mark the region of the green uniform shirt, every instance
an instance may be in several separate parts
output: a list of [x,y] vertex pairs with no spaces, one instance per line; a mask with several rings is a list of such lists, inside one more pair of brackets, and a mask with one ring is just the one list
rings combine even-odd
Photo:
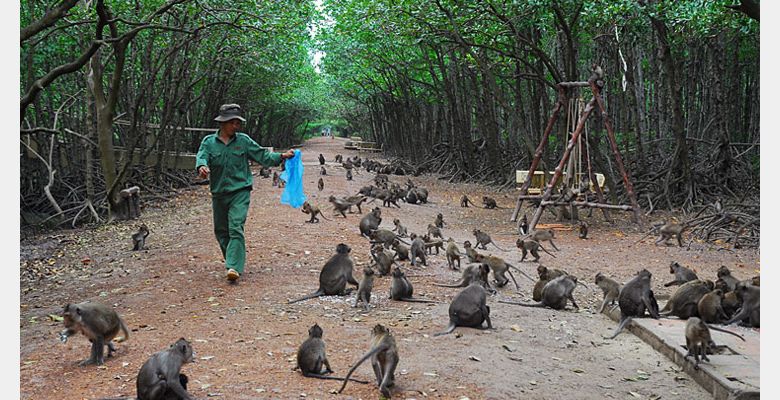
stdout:
[[225,194],[252,187],[253,178],[247,161],[251,160],[267,167],[281,165],[281,153],[271,152],[262,147],[245,133],[236,132],[235,136],[225,145],[218,137],[218,132],[205,136],[202,141],[196,157],[196,170],[205,165],[210,169],[210,192],[215,195]]

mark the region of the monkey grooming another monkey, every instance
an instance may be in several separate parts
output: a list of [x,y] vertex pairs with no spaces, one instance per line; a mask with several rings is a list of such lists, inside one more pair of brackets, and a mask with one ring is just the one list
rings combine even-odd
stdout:
[[473,229],[473,233],[476,239],[476,243],[475,246],[478,247],[481,245],[483,250],[487,250],[486,245],[491,243],[497,248],[502,251],[508,251],[499,247],[491,238],[488,234],[478,229]]
[[[740,279],[735,278],[731,273],[729,269],[725,266],[721,266],[717,272],[717,277],[724,282],[727,286],[729,291],[735,290],[736,286]],[[707,322],[709,321],[704,321]]]
[[584,221],[580,221],[579,228],[579,238],[582,239],[587,239],[588,229],[588,224]]
[[397,346],[394,338],[388,329],[378,323],[372,330],[372,336],[369,351],[364,355],[352,366],[348,372],[344,382],[338,392],[340,394],[344,389],[351,375],[366,359],[371,358],[371,363],[375,374],[378,387],[383,396],[387,398],[391,398],[390,388],[394,386],[394,373],[399,361],[399,356]]
[[359,229],[361,233],[361,236],[370,237],[371,233],[379,228],[382,220],[381,215],[381,210],[379,207],[375,207],[370,213],[362,217],[359,223]]
[[498,208],[496,200],[492,198],[484,195],[482,201],[485,209],[494,209]]
[[710,281],[693,280],[685,283],[678,288],[672,295],[661,311],[661,316],[671,315],[676,316],[682,319],[686,319],[694,316],[699,317],[698,312],[698,304],[702,297],[714,289],[714,284]]
[[400,267],[396,267],[392,273],[393,280],[392,278],[390,289],[390,299],[400,301],[426,303],[435,303],[434,301],[421,299],[413,298],[413,287],[403,272]]
[[745,341],[744,337],[733,332],[708,325],[700,319],[696,317],[690,317],[686,323],[685,333],[686,339],[686,345],[688,352],[684,357],[685,359],[694,355],[695,361],[694,369],[698,370],[700,359],[704,361],[710,361],[707,355],[710,344],[713,342],[711,336],[710,329],[730,334],[735,336]]
[[140,224],[138,232],[132,235],[133,245],[133,251],[144,250],[145,245],[145,241],[150,232],[148,228],[145,224]]
[[595,277],[595,283],[603,292],[603,301],[598,311],[600,315],[603,311],[608,303],[614,306],[610,311],[617,305],[615,303],[618,298],[621,289],[621,285],[614,280],[604,275],[600,272],[598,272]]
[[[326,349],[324,340],[322,339],[323,331],[316,322],[308,331],[308,337],[299,347],[296,358],[297,362],[296,369],[299,369],[304,376],[313,378],[344,381],[344,378],[324,375],[334,372],[331,368],[328,360],[326,356]],[[352,379],[352,381],[364,384],[369,383],[365,381]],[[325,369],[323,372],[323,365]]]
[[[452,238],[448,238],[447,244],[446,252],[445,252],[449,268],[453,270],[460,270],[461,264],[460,257],[461,253],[455,242]],[[455,261],[457,261],[457,269],[455,266]]]
[[438,213],[434,222],[434,226],[435,226],[440,229],[444,227],[443,215],[440,213]]
[[313,205],[307,201],[305,201],[302,206],[302,212],[311,215],[311,219],[305,222],[312,223],[319,223],[319,218],[317,218],[318,213],[323,218],[328,221],[331,221],[323,215],[318,207]]
[[670,265],[670,274],[675,274],[675,279],[665,284],[664,286],[667,287],[675,285],[681,285],[685,283],[691,281],[699,279],[695,272],[686,267],[682,266],[676,262],[672,262]]
[[83,366],[93,364],[104,365],[104,346],[108,347],[108,357],[112,356],[115,351],[112,341],[121,330],[123,334],[122,342],[129,338],[129,333],[127,327],[116,311],[101,303],[85,303],[65,305],[62,316],[65,329],[60,334],[61,343],[66,343],[69,337],[80,332],[88,338],[92,345],[90,357],[78,365]]
[[369,311],[369,307],[374,278],[374,271],[369,267],[365,267],[363,271],[363,277],[359,285],[358,291],[353,307],[357,307],[359,301],[364,301],[364,308],[367,313]]
[[393,230],[394,231],[401,237],[406,237],[408,236],[408,232],[407,228],[402,225],[401,226],[400,220],[396,218],[396,219],[392,220],[395,226]]
[[643,317],[646,309],[654,319],[660,319],[659,308],[653,292],[650,288],[650,283],[652,275],[647,269],[642,269],[637,275],[626,283],[620,291],[618,298],[618,302],[621,312],[621,316],[619,324],[616,330],[609,339],[614,339],[632,319],[634,317]]
[[319,288],[313,293],[308,295],[288,302],[290,304],[309,299],[321,296],[332,295],[347,295],[352,289],[346,289],[347,283],[357,286],[359,286],[353,275],[353,269],[354,263],[350,255],[351,249],[347,244],[339,243],[336,248],[336,253],[324,265],[319,277]]
[[185,338],[180,338],[167,349],[154,354],[144,363],[139,372],[136,380],[137,394],[139,400],[192,400],[196,399],[187,392],[186,385],[189,381],[188,377],[180,372],[183,364],[192,362],[194,354],[191,344]]
[[707,323],[719,323],[729,319],[729,315],[726,314],[722,304],[723,291],[720,289],[715,289],[701,297],[697,306],[699,318],[700,318]]
[[324,182],[322,178],[320,177],[318,181],[318,191],[322,191],[324,188]]
[[486,304],[486,293],[485,289],[480,281],[476,280],[471,282],[468,286],[456,295],[453,299],[448,310],[449,318],[449,325],[445,331],[434,334],[434,336],[439,336],[452,333],[456,327],[461,326],[481,329],[483,322],[487,322],[487,329],[493,329],[490,317],[490,309]]
[[552,257],[556,258],[555,256],[545,249],[537,242],[532,240],[528,240],[518,239],[516,242],[516,247],[521,249],[522,255],[520,262],[523,262],[529,251],[533,257],[534,256],[533,262],[538,262],[539,258],[538,250],[540,249]]
[[468,196],[464,194],[461,198],[460,202],[460,206],[462,207],[466,207],[467,208],[469,203],[473,204],[471,205],[476,205],[467,197]]
[[574,308],[579,309],[573,297],[572,293],[577,284],[577,278],[571,275],[562,275],[548,282],[542,290],[541,302],[535,303],[512,302],[500,300],[501,303],[511,304],[529,307],[548,307],[557,310],[564,310],[568,299]]

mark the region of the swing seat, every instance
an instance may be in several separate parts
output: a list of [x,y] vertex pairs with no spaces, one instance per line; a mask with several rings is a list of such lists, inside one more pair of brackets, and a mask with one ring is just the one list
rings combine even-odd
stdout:
[[[534,171],[534,175],[532,178],[527,194],[532,195],[538,195],[542,194],[546,187],[547,183],[545,176],[544,171]],[[525,181],[528,175],[529,170],[516,170],[516,182],[519,189]],[[600,188],[604,191],[605,178],[603,174],[599,173],[595,173],[596,179]],[[562,178],[556,184],[556,188],[560,187],[561,183],[565,180],[567,173],[563,171]],[[590,190],[595,192],[595,187],[591,181],[590,186]],[[554,174],[554,171],[550,171],[548,177],[551,179]]]

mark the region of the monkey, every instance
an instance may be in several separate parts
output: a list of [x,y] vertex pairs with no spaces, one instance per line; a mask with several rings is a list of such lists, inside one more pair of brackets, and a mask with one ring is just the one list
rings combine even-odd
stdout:
[[347,218],[345,211],[349,209],[350,204],[344,200],[331,195],[328,199],[333,205],[334,212],[338,212],[345,218]]
[[352,169],[347,169],[346,172],[346,179],[347,181],[351,181],[353,180]]
[[397,257],[399,261],[409,260],[409,248],[403,244],[398,240],[394,240],[391,246],[396,252],[395,257]]
[[319,207],[313,205],[307,201],[305,201],[302,206],[302,212],[311,215],[311,218],[305,222],[310,223],[319,223],[319,218],[316,218],[318,214],[327,221],[331,221],[323,215]]
[[448,284],[432,283],[436,286],[452,288],[465,287],[475,281],[479,281],[486,290],[495,294],[495,290],[490,287],[488,280],[488,275],[490,271],[490,267],[486,264],[483,263],[478,265],[470,265],[463,269],[461,279],[458,283],[452,284]]
[[374,178],[375,185],[378,187],[386,187],[389,181],[389,179],[387,175],[383,174],[377,174]]
[[599,314],[602,313],[608,303],[614,306],[609,310],[611,311],[616,306],[615,302],[617,301],[622,286],[619,283],[598,271],[595,277],[595,283],[603,292],[603,301],[598,311]]
[[362,210],[361,205],[366,199],[366,197],[362,195],[358,194],[359,195],[355,195],[344,198],[345,202],[349,203],[349,207],[348,211],[349,213],[353,213],[352,208],[352,206],[356,206],[358,208],[358,212],[362,214]]
[[555,236],[554,231],[551,229],[547,230],[536,230],[530,233],[529,237],[524,237],[523,240],[529,238],[541,244],[544,241],[549,241],[552,247],[557,251],[559,250],[552,240]]
[[407,195],[407,202],[415,205],[418,201],[421,203],[427,203],[428,193],[426,189],[422,188],[413,188],[408,190]]
[[460,202],[460,206],[468,208],[468,204],[471,203],[472,205],[476,205],[467,197],[468,196],[464,194],[461,198]]
[[588,224],[584,221],[580,221],[579,226],[579,238],[582,239],[587,239],[588,229]]
[[499,247],[491,238],[487,233],[485,233],[478,229],[473,229],[473,233],[476,239],[476,247],[479,247],[481,245],[483,250],[487,250],[486,245],[491,243],[497,248],[502,251],[508,251]]
[[280,179],[279,175],[277,171],[275,171],[273,172],[272,181],[272,186],[274,187],[278,187],[280,183]]
[[476,250],[468,240],[464,241],[464,246],[465,252],[469,260],[469,262],[473,263],[476,262],[476,255],[477,257],[478,253]]
[[660,317],[658,304],[650,285],[652,273],[646,269],[642,269],[636,275],[623,286],[618,295],[618,303],[621,313],[620,321],[616,330],[609,339],[614,339],[632,319],[634,317],[643,317],[646,309],[653,319],[659,319]]
[[562,310],[566,308],[567,300],[571,302],[573,307],[580,310],[574,299],[572,293],[577,284],[577,278],[571,275],[562,275],[548,282],[542,290],[542,294],[541,301],[537,303],[530,303],[512,302],[500,300],[501,303],[511,304],[529,307],[548,307],[557,310]]
[[104,346],[108,347],[108,358],[116,351],[112,341],[121,329],[123,337],[119,342],[129,339],[129,332],[124,322],[119,316],[116,311],[103,304],[83,302],[78,304],[65,304],[62,316],[65,329],[60,332],[60,341],[65,344],[69,337],[80,332],[91,341],[91,352],[89,358],[80,362],[80,367],[92,364],[104,365]]
[[[316,322],[308,331],[308,337],[299,347],[296,358],[297,362],[296,369],[300,370],[304,377],[308,377],[322,379],[343,381],[344,378],[324,375],[334,372],[331,368],[327,358],[325,344],[322,338],[323,334],[323,330]],[[360,383],[367,384],[368,382],[360,380],[352,379],[350,380]],[[323,365],[325,369],[323,372]]]
[[698,304],[702,297],[714,289],[714,283],[710,281],[697,280],[687,282],[680,286],[672,295],[661,311],[662,316],[672,315],[684,320],[693,316],[699,317],[698,310]]
[[688,268],[683,266],[676,262],[672,262],[670,265],[670,274],[675,274],[675,279],[663,285],[667,287],[675,285],[681,285],[685,283],[691,281],[699,279],[695,272]]
[[399,266],[393,269],[392,276],[393,278],[391,282],[389,299],[400,301],[430,303],[435,303],[434,301],[422,299],[413,298],[413,287],[401,269]]
[[725,325],[729,325],[737,321],[741,321],[741,324],[755,328],[760,328],[760,287],[748,284],[740,283],[735,289],[736,296],[741,299],[741,306],[733,316],[723,324]]
[[334,161],[339,164],[343,162],[343,156],[339,154],[338,153],[335,157]]
[[393,220],[395,227],[393,230],[394,231],[401,237],[407,237],[408,233],[407,228],[401,225],[400,220],[396,218],[396,219]]
[[720,289],[724,293],[721,301],[721,305],[726,315],[730,317],[734,315],[741,305],[741,301],[737,295],[736,291],[729,291],[728,286],[723,280],[719,279],[715,282],[715,288]]
[[325,160],[324,156],[320,153],[318,158],[319,160],[320,165],[324,165],[325,164]]
[[[726,266],[721,266],[717,271],[717,277],[724,282],[727,286],[729,291],[735,290],[736,284],[740,281],[732,275],[730,271]],[[704,322],[709,322],[708,320]]]
[[532,240],[528,240],[518,239],[516,242],[516,247],[521,249],[522,255],[520,262],[523,262],[529,251],[534,258],[533,262],[538,262],[540,257],[538,253],[538,249],[540,249],[554,258],[556,258],[555,256],[541,246],[541,244],[537,242]]
[[589,83],[593,83],[600,87],[604,87],[604,72],[602,67],[597,65],[598,64],[593,63],[591,67],[591,75],[588,80]]
[[358,360],[350,369],[338,393],[343,391],[351,375],[360,364],[370,357],[372,366],[374,371],[379,389],[383,396],[387,398],[391,398],[390,388],[394,386],[394,373],[399,361],[399,355],[395,340],[390,331],[382,325],[378,324],[372,329],[372,336],[369,351]]
[[655,242],[655,246],[662,242],[666,245],[669,239],[676,237],[679,247],[682,247],[682,234],[688,227],[687,225],[683,225],[671,222],[668,222],[661,226],[658,231],[659,233],[659,238]]
[[378,228],[369,234],[370,243],[373,244],[381,243],[384,246],[389,248],[392,244],[393,240],[397,239],[402,242],[405,243],[400,237],[393,232],[393,231],[381,228]]
[[427,229],[429,235],[433,238],[438,238],[436,237],[443,239],[443,237],[440,228],[439,228],[432,224],[428,224]]
[[145,241],[150,232],[146,224],[141,224],[137,233],[132,234],[133,247],[133,251],[144,250],[145,245]]
[[444,250],[444,242],[440,239],[433,239],[428,235],[424,235],[423,240],[425,243],[425,247],[428,254],[432,255],[434,247],[437,255],[440,254],[440,250]]
[[319,288],[313,293],[303,297],[290,301],[286,304],[290,304],[317,297],[329,295],[345,295],[350,293],[352,289],[346,289],[347,283],[357,286],[360,286],[353,275],[353,270],[354,262],[349,254],[352,250],[348,245],[341,243],[336,246],[336,253],[326,262],[321,271],[319,277]]
[[534,281],[531,277],[518,268],[506,262],[501,258],[493,256],[486,256],[478,254],[476,258],[476,262],[487,264],[493,272],[497,287],[504,287],[509,281],[504,274],[508,273],[518,290],[519,290],[519,286],[510,270],[511,267],[529,279],[529,280]]
[[380,224],[382,220],[381,215],[381,210],[379,207],[375,207],[371,212],[362,217],[359,223],[359,229],[362,237],[370,237],[371,233],[378,229]]
[[416,204],[419,200],[417,196],[417,192],[414,190],[409,189],[411,190],[408,190],[406,195],[406,199],[405,199],[408,204]]
[[699,370],[699,357],[704,361],[709,361],[707,354],[712,341],[711,336],[710,329],[730,334],[735,336],[745,341],[744,337],[733,332],[723,329],[707,325],[704,321],[696,317],[690,317],[686,323],[685,333],[686,339],[686,345],[688,352],[684,357],[685,360],[690,356],[694,356],[695,362],[694,369]]
[[322,191],[324,188],[324,182],[321,176],[318,181],[318,191]]
[[[460,270],[461,264],[460,257],[461,259],[461,253],[457,245],[453,239],[449,238],[447,242],[447,247],[445,252],[449,268],[453,270]],[[457,261],[457,269],[455,266],[455,261]]]
[[527,216],[525,213],[522,218],[518,224],[518,234],[521,235],[527,235],[529,232],[529,228],[528,223]]
[[493,329],[490,317],[490,308],[486,304],[486,291],[482,284],[479,280],[474,280],[454,297],[448,309],[449,319],[449,324],[445,331],[434,334],[434,336],[439,336],[452,333],[456,327],[461,326],[481,329],[483,322],[487,322],[487,329]]
[[484,195],[482,201],[485,209],[492,209],[501,208],[497,206],[496,200],[492,198]]
[[377,265],[377,269],[380,276],[384,276],[390,273],[391,267],[395,263],[394,259],[395,255],[389,252],[385,251],[383,246],[380,243],[371,247],[370,253],[374,261]]
[[193,361],[194,353],[190,342],[181,337],[167,349],[153,354],[143,365],[139,371],[136,382],[138,400],[195,400],[188,392],[186,386],[189,380],[187,376],[181,373],[182,365]]
[[359,285],[358,291],[356,297],[353,307],[357,307],[359,301],[364,301],[364,309],[367,313],[369,311],[369,307],[371,295],[371,292],[373,288],[374,276],[374,271],[369,267],[365,267],[363,271],[363,277]]
[[751,284],[755,286],[759,286],[760,288],[760,275],[758,275],[753,277],[752,277],[750,281],[751,281]]
[[410,257],[412,266],[416,266],[416,259],[420,258],[423,266],[427,266],[426,258],[425,253],[425,243],[422,238],[413,233],[410,237],[412,241],[410,248]]
[[549,269],[542,265],[537,266],[537,271],[539,278],[534,287],[532,294],[532,299],[535,301],[541,301],[542,297],[542,291],[545,285],[550,281],[560,276],[566,275],[568,274],[564,271],[556,269]]
[[729,319],[729,315],[726,314],[722,304],[723,291],[717,288],[702,296],[697,305],[698,313],[699,317],[706,323],[718,323]]
[[438,213],[434,222],[434,226],[435,226],[438,228],[443,228],[444,226],[443,215],[440,213]]
[[327,172],[325,167],[323,166],[321,166],[320,173],[320,175],[324,176],[327,175]]

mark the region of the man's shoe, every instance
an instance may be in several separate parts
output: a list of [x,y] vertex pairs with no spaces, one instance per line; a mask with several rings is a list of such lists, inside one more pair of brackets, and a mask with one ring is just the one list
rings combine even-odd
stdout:
[[230,281],[236,281],[239,277],[240,276],[238,272],[231,268],[232,269],[228,269],[227,275],[227,279]]

